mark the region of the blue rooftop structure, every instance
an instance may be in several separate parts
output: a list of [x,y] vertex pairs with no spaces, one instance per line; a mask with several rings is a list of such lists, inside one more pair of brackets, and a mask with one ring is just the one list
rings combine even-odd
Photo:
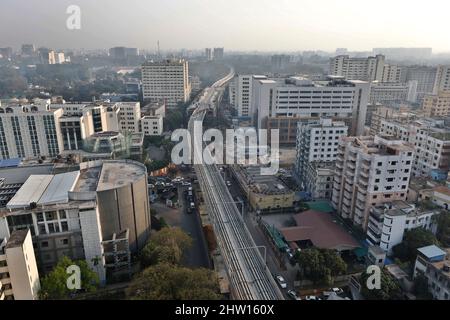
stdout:
[[430,262],[436,262],[444,260],[446,255],[446,252],[435,245],[429,245],[431,246],[421,247],[423,248],[418,248],[419,253],[423,256]]
[[8,159],[0,160],[0,168],[6,168],[17,167],[20,165],[21,161],[21,159],[19,158],[11,158],[13,159]]

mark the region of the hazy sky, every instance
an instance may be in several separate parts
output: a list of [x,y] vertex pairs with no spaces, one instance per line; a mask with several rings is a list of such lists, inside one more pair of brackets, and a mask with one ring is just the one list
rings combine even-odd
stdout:
[[[218,46],[231,50],[289,51],[316,49],[334,50],[338,47],[345,47],[351,50],[370,50],[374,47],[432,47],[435,52],[450,51],[450,24],[449,20],[450,4],[447,0],[230,0],[0,0],[0,47],[7,46],[19,47],[23,42],[55,48],[99,48],[115,46],[125,46],[155,49],[158,38],[162,49],[188,48],[195,49]],[[66,28],[66,9],[71,3],[81,7],[81,30],[71,31]]]

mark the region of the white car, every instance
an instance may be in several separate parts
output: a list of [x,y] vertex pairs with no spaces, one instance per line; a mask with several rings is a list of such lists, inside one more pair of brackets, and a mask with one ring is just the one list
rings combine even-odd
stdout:
[[231,182],[230,181],[226,181],[226,184],[229,188],[231,186]]
[[342,289],[340,288],[332,288],[331,291],[339,295],[339,294],[343,294],[344,293]]
[[305,300],[310,301],[314,301],[319,300],[321,299],[313,295],[308,295],[310,296],[306,296],[305,299]]
[[279,276],[276,276],[276,279],[280,287],[283,289],[287,288],[287,286],[286,282],[282,276],[281,275],[277,275]]

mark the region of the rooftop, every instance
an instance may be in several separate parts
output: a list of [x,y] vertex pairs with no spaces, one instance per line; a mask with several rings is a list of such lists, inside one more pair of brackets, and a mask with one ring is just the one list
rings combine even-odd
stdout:
[[432,245],[424,247],[418,249],[419,252],[426,257],[430,259],[433,258],[446,255],[446,251],[445,251],[441,249],[435,245]]
[[25,229],[21,230],[16,230],[12,232],[8,240],[6,245],[6,249],[18,247],[22,246],[22,245],[24,242],[29,231],[28,229]]
[[310,240],[314,246],[318,248],[333,249],[340,251],[351,250],[360,247],[357,241],[336,222],[331,214],[311,210],[309,210],[298,214],[294,216],[297,226],[293,227],[284,228],[280,230],[287,242],[293,242]]

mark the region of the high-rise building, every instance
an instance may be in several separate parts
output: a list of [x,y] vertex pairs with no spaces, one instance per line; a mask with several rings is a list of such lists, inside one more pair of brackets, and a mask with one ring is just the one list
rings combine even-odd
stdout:
[[32,44],[23,44],[21,48],[21,54],[25,56],[31,56],[35,54],[36,49],[34,45]]
[[187,60],[179,59],[181,60],[174,60],[152,61],[147,62],[142,65],[142,87],[144,100],[149,101],[165,101],[167,107],[176,107],[178,103],[185,103],[189,100],[191,91],[189,80],[189,69]]
[[350,133],[354,135],[362,134],[364,129],[370,86],[369,82],[359,81],[348,81],[340,77],[330,76],[326,81],[314,81],[300,77],[293,77],[278,79],[254,79],[252,84],[253,88],[251,111],[254,115],[258,128],[275,129],[280,129],[280,143],[295,143],[296,139],[297,122],[303,119],[314,118],[331,118],[335,120],[346,120],[350,126]]
[[421,103],[425,95],[433,93],[434,86],[436,81],[437,67],[419,66],[410,66],[405,68],[405,82],[417,81],[417,102]]
[[433,94],[437,94],[442,91],[450,91],[450,65],[442,65],[438,66],[437,71],[435,83],[433,89]]
[[378,103],[388,106],[393,105],[397,105],[408,100],[408,98],[414,88],[408,84],[406,84],[395,82],[381,82],[375,81],[371,83],[369,103],[374,105]]
[[[382,81],[384,75],[385,57],[382,55],[378,55],[374,57],[361,58],[351,57],[347,55],[341,55],[330,59],[330,68],[329,73],[330,75],[341,76],[348,80],[375,81]],[[389,72],[387,72],[388,76]]]
[[288,66],[291,60],[291,56],[287,55],[272,55],[271,58],[271,66],[277,69],[282,69]]
[[214,60],[219,60],[223,59],[224,55],[224,48],[214,48],[213,55]]
[[402,82],[403,78],[404,80],[403,73],[403,68],[397,65],[395,65],[385,64],[383,70],[382,82],[393,83],[397,83]]
[[[324,171],[325,165],[311,168],[310,163],[328,163],[333,164],[336,159],[338,146],[339,138],[343,136],[347,136],[348,127],[344,122],[334,121],[330,119],[315,120],[303,121],[298,122],[296,149],[296,156],[294,169],[296,178],[303,190],[311,193],[313,197],[318,195],[318,189],[323,189],[318,187],[311,177],[312,174],[316,178],[325,174],[319,174],[315,171]],[[331,198],[332,182],[332,177],[328,181],[329,186],[328,191],[327,198]]]
[[435,95],[425,95],[422,106],[423,112],[424,110],[425,115],[432,117],[441,117],[450,116],[450,91],[441,91]]
[[35,257],[31,233],[29,229],[15,230],[10,233],[8,229],[0,231],[0,300],[37,300],[40,287],[39,275]]
[[439,170],[444,172],[448,172],[450,168],[450,128],[444,126],[444,120],[422,119],[407,122],[396,120],[382,120],[380,127],[381,134],[386,134],[394,136],[401,140],[409,143],[415,150],[414,160],[412,168],[412,172],[414,176],[429,176],[433,170]]
[[213,52],[211,48],[205,48],[205,56],[207,61],[212,61],[214,57],[213,54]]
[[404,201],[394,201],[381,204],[370,208],[369,219],[367,231],[367,242],[372,245],[376,245],[389,254],[392,254],[392,248],[402,242],[405,232],[417,228],[422,228],[427,230],[431,230],[433,223],[432,217],[439,214],[441,210],[429,210],[415,207],[415,205],[409,204]]
[[41,156],[46,156],[55,157],[63,150],[62,137],[59,128],[59,119],[63,114],[63,110],[52,110],[45,104],[41,105],[11,105],[0,107],[0,159],[21,158],[35,158]]
[[334,179],[332,201],[333,206],[343,218],[351,220],[356,225],[366,230],[369,218],[370,207],[378,204],[396,200],[406,200],[408,187],[414,155],[414,149],[405,142],[389,136],[364,137],[347,137],[340,139]]
[[74,260],[85,259],[88,264],[99,276],[100,280],[104,283],[108,267],[112,271],[130,268],[130,254],[143,248],[149,235],[151,223],[146,168],[143,164],[129,160],[111,161],[88,161],[80,164],[80,170],[56,174],[31,174],[14,196],[0,212],[0,238],[5,237],[4,233],[27,228],[31,230],[39,268],[45,273],[50,271],[64,254]]
[[252,100],[253,84],[254,80],[259,79],[266,79],[266,76],[254,75],[237,75],[235,79],[235,108],[239,117],[251,117],[254,110],[252,110]]

